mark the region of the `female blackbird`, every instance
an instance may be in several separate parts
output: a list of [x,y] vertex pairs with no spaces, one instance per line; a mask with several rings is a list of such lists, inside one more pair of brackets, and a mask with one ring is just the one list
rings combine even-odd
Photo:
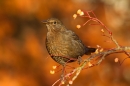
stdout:
[[76,61],[76,60],[81,58],[84,54],[88,54],[87,55],[93,52],[95,52],[96,49],[94,48],[89,48],[85,46],[76,34],[76,33],[72,31],[67,29],[62,23],[61,21],[55,18],[49,18],[51,19],[47,19],[49,20],[42,22],[46,24],[48,30],[47,34],[46,43],[46,47],[49,54],[52,58],[54,60],[58,63],[62,65],[65,65],[67,63]]

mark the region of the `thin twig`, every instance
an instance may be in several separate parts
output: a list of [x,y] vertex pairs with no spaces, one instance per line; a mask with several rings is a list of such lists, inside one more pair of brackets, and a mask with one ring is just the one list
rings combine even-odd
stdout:
[[[121,64],[129,57],[130,57],[130,54],[126,51],[130,50],[130,47],[125,46],[125,47],[119,45],[117,41],[115,40],[113,36],[112,31],[109,30],[96,16],[93,11],[84,11],[85,15],[84,15],[80,17],[89,18],[83,25],[83,26],[87,24],[88,22],[93,21],[99,23],[97,24],[93,24],[96,25],[100,25],[104,27],[103,29],[107,31],[109,35],[102,34],[104,35],[102,36],[105,36],[111,39],[111,40],[116,46],[116,47],[111,49],[107,49],[101,52],[95,53],[89,56],[89,58],[85,59],[84,60],[78,67],[74,69],[70,72],[69,73],[64,75],[63,77],[66,78],[70,78],[71,75],[75,74],[72,78],[72,80],[70,81],[74,82],[74,81],[79,75],[81,71],[82,70],[83,70],[88,63],[89,62],[96,58],[100,58],[99,59],[96,64],[92,64],[95,66],[100,64],[103,60],[103,58],[104,60],[106,56],[116,53],[125,53],[128,57],[123,60]],[[62,79],[58,79],[52,86],[53,86],[61,80]],[[94,17],[93,17],[89,14],[92,13]],[[70,83],[68,83],[67,86],[70,86]],[[89,66],[92,67],[94,66]],[[61,83],[60,84],[61,86]]]

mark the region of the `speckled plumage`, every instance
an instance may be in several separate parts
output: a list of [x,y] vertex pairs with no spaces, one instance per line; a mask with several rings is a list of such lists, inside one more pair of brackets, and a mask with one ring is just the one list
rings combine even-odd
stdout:
[[47,34],[46,43],[46,47],[49,54],[52,58],[54,60],[60,64],[64,65],[65,63],[77,61],[76,60],[81,57],[86,53],[90,52],[94,52],[95,50],[95,48],[89,48],[85,47],[81,40],[79,38],[73,31],[66,29],[66,28],[62,23],[61,21],[55,18],[51,18],[49,19],[45,22],[42,22],[46,24],[48,30]]

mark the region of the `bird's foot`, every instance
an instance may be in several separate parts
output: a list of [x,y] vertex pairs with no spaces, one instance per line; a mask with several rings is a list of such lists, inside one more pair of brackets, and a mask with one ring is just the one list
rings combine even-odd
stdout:
[[78,64],[81,65],[79,64],[83,61],[80,55],[77,60],[78,60]]

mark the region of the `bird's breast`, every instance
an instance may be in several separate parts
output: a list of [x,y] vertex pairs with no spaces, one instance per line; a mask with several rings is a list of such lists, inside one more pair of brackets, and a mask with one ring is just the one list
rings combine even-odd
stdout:
[[83,44],[78,41],[74,40],[70,37],[65,34],[61,33],[63,34],[59,33],[55,34],[48,33],[47,35],[46,42],[46,47],[49,54],[53,56],[61,56],[70,58],[70,57],[74,58],[78,58],[78,56],[82,56],[85,52],[85,50]]

